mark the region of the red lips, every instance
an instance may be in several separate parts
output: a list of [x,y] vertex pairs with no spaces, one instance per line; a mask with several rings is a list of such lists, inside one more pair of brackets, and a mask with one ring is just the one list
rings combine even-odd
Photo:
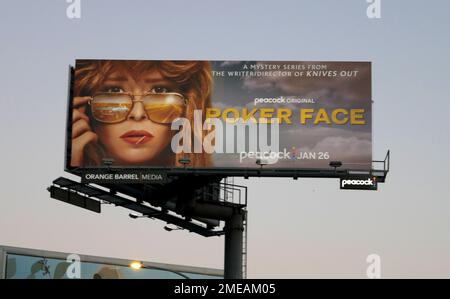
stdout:
[[119,137],[123,139],[123,140],[131,144],[136,145],[143,144],[149,141],[153,136],[152,134],[144,130],[131,130],[133,131],[129,131]]

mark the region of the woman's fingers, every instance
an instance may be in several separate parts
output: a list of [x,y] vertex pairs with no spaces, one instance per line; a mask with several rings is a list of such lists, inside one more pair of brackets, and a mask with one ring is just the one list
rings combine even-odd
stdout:
[[73,108],[77,109],[81,112],[84,113],[86,108],[86,106],[91,98],[92,97],[86,96],[84,97],[74,97],[73,102]]
[[86,131],[78,137],[76,139],[76,145],[82,147],[84,150],[85,145],[91,142],[97,142],[98,138],[97,134],[91,131]]
[[73,109],[72,118],[72,122],[73,124],[79,120],[82,119],[87,120],[85,121],[89,122],[89,117],[85,114],[81,112],[77,109]]
[[72,128],[72,148],[71,165],[74,167],[82,166],[83,164],[84,149],[86,145],[92,142],[97,142],[98,138],[97,134],[93,132],[89,124],[89,119],[85,112],[86,106],[91,98],[92,97],[74,97],[73,100]]
[[76,108],[82,105],[84,105],[88,103],[89,99],[91,99],[91,97],[90,96],[87,96],[83,97],[74,97],[73,103],[73,107]]
[[86,131],[91,131],[91,128],[87,120],[83,118],[80,118],[79,120],[74,123],[73,122],[72,131],[72,139],[76,138]]
[[92,142],[97,142],[98,138],[97,134],[91,131],[86,131],[76,138],[72,140],[72,145],[71,166],[74,167],[78,167],[83,165],[83,157],[84,149],[86,145]]

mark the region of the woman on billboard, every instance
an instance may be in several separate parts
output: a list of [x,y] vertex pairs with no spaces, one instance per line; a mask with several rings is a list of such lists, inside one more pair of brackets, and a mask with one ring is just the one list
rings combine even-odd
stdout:
[[207,153],[185,154],[174,154],[171,148],[171,139],[175,132],[171,131],[172,120],[182,117],[193,121],[193,112],[197,109],[204,111],[211,105],[211,88],[212,82],[209,62],[195,61],[128,61],[98,60],[79,60],[76,65],[75,74],[72,122],[71,167],[100,166],[103,158],[112,158],[116,166],[152,166],[167,167],[180,166],[180,158],[190,158],[189,167],[204,167],[210,165],[210,157]]

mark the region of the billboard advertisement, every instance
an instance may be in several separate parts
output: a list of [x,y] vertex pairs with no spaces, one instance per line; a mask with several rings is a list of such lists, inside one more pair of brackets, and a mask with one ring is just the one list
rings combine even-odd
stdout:
[[109,166],[128,168],[171,169],[178,168],[222,170],[227,169],[286,169],[329,169],[331,161],[342,161],[341,169],[371,169],[372,155],[372,125],[371,62],[235,61],[92,60],[77,60],[71,82],[71,93],[69,101],[66,165],[67,169],[104,168],[107,160]]

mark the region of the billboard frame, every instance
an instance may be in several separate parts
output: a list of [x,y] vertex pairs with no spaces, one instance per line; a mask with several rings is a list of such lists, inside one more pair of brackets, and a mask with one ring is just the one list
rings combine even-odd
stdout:
[[65,141],[65,165],[64,170],[69,173],[82,177],[84,172],[95,171],[101,171],[109,173],[126,173],[145,170],[149,172],[162,172],[169,177],[173,177],[190,175],[199,176],[241,177],[245,178],[256,177],[281,177],[297,179],[298,178],[339,178],[351,175],[364,175],[376,177],[378,182],[384,182],[386,176],[389,171],[389,151],[387,152],[385,160],[376,160],[371,163],[384,163],[383,169],[374,169],[374,167],[366,169],[347,169],[340,170],[330,165],[330,168],[300,168],[296,169],[290,168],[276,168],[266,169],[263,164],[258,168],[247,168],[225,167],[203,168],[177,167],[153,167],[147,166],[135,167],[113,166],[110,162],[104,166],[88,167],[79,168],[70,166],[71,156],[71,152],[72,116],[74,88],[74,79],[75,67],[69,64],[68,79],[69,83],[68,92],[67,107]]

